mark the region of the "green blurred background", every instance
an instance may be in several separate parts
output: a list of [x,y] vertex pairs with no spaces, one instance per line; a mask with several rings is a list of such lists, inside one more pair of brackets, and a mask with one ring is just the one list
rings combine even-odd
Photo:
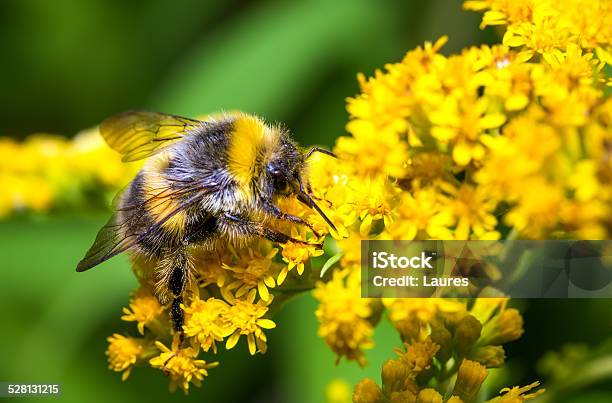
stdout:
[[[286,123],[300,143],[332,145],[335,137],[343,135],[347,118],[344,99],[357,93],[356,73],[369,73],[389,62],[399,61],[407,50],[445,34],[450,37],[443,53],[454,53],[466,46],[498,41],[495,31],[479,31],[480,15],[462,10],[460,1],[358,0],[247,1],[195,0],[163,1],[76,0],[3,0],[0,4],[0,78],[0,135],[22,138],[32,133],[57,133],[70,136],[121,110],[143,108],[191,116],[223,110],[239,109]],[[221,367],[213,370],[201,389],[193,388],[190,395],[170,394],[162,372],[146,368],[136,368],[126,383],[106,368],[106,337],[114,332],[134,332],[134,326],[120,321],[120,312],[136,283],[124,258],[117,258],[86,274],[76,274],[73,268],[106,218],[104,211],[46,216],[19,216],[0,222],[0,381],[62,383],[62,397],[56,400],[80,402],[188,400],[206,402],[323,402],[327,383],[338,377],[352,385],[366,375],[378,380],[380,365],[400,342],[385,320],[375,333],[376,347],[367,354],[371,365],[362,371],[355,363],[334,365],[335,357],[316,335],[315,302],[308,294],[291,301],[275,319],[279,326],[269,333],[269,354],[250,357],[242,341],[234,350],[220,354]],[[489,394],[505,384],[524,384],[542,378],[536,371],[536,361],[547,351],[559,348],[566,342],[583,342],[595,347],[612,334],[612,311],[610,301],[516,301],[526,316],[526,335],[508,347],[508,368],[495,375]],[[591,382],[580,392],[568,394],[566,402],[612,402],[609,380]],[[612,352],[604,350],[596,356],[608,357],[607,366],[612,366]]]

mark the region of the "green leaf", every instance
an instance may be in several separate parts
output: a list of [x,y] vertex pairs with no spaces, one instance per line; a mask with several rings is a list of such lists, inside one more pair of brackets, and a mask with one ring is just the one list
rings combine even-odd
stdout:
[[342,252],[341,252],[334,255],[327,260],[324,264],[321,269],[320,275],[321,279],[331,267],[340,260],[344,253]]

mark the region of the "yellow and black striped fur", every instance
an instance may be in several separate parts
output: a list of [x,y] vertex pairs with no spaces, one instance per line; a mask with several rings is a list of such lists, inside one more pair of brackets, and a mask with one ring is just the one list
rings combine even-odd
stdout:
[[283,212],[274,204],[278,198],[293,196],[322,215],[333,229],[332,224],[313,201],[307,180],[303,178],[307,159],[315,150],[334,156],[328,151],[315,147],[304,153],[281,126],[268,126],[260,118],[242,113],[235,113],[204,121],[151,112],[136,111],[115,115],[101,124],[100,132],[110,146],[121,153],[125,162],[147,158],[143,167],[118,199],[115,213],[98,234],[94,243],[77,266],[77,271],[85,271],[126,250],[140,258],[152,260],[157,281],[156,293],[162,304],[171,300],[170,313],[174,329],[180,332],[183,324],[183,314],[180,306],[186,286],[193,278],[190,255],[193,248],[213,248],[219,242],[241,242],[253,237],[262,237],[280,243],[292,241],[304,243],[270,227],[268,223],[273,219],[289,221],[313,228],[300,218]]

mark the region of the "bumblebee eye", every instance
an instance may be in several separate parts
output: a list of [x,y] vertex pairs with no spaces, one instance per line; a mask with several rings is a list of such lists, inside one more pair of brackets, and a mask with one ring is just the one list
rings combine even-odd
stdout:
[[282,193],[286,191],[288,187],[288,182],[286,177],[282,171],[274,164],[270,163],[267,165],[267,169],[272,180],[272,185],[275,191],[275,192]]
[[273,176],[273,186],[276,191],[281,193],[286,191],[288,187],[288,183],[284,175],[280,175],[277,175]]

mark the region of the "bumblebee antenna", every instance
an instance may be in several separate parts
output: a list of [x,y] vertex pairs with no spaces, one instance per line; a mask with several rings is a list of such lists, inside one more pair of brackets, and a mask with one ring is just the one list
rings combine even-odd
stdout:
[[305,193],[302,193],[298,194],[298,200],[305,204],[309,207],[313,208],[325,221],[333,230],[337,232],[337,228],[335,226],[331,221],[309,195]]
[[302,182],[300,178],[297,178],[299,183],[300,191],[297,196],[298,200],[316,211],[333,230],[337,232],[337,228],[308,194],[304,191]]
[[330,156],[336,158],[338,158],[336,154],[333,153],[333,152],[323,148],[322,147],[314,146],[307,152],[304,158],[305,160],[309,158],[310,156],[316,152],[319,152]]

